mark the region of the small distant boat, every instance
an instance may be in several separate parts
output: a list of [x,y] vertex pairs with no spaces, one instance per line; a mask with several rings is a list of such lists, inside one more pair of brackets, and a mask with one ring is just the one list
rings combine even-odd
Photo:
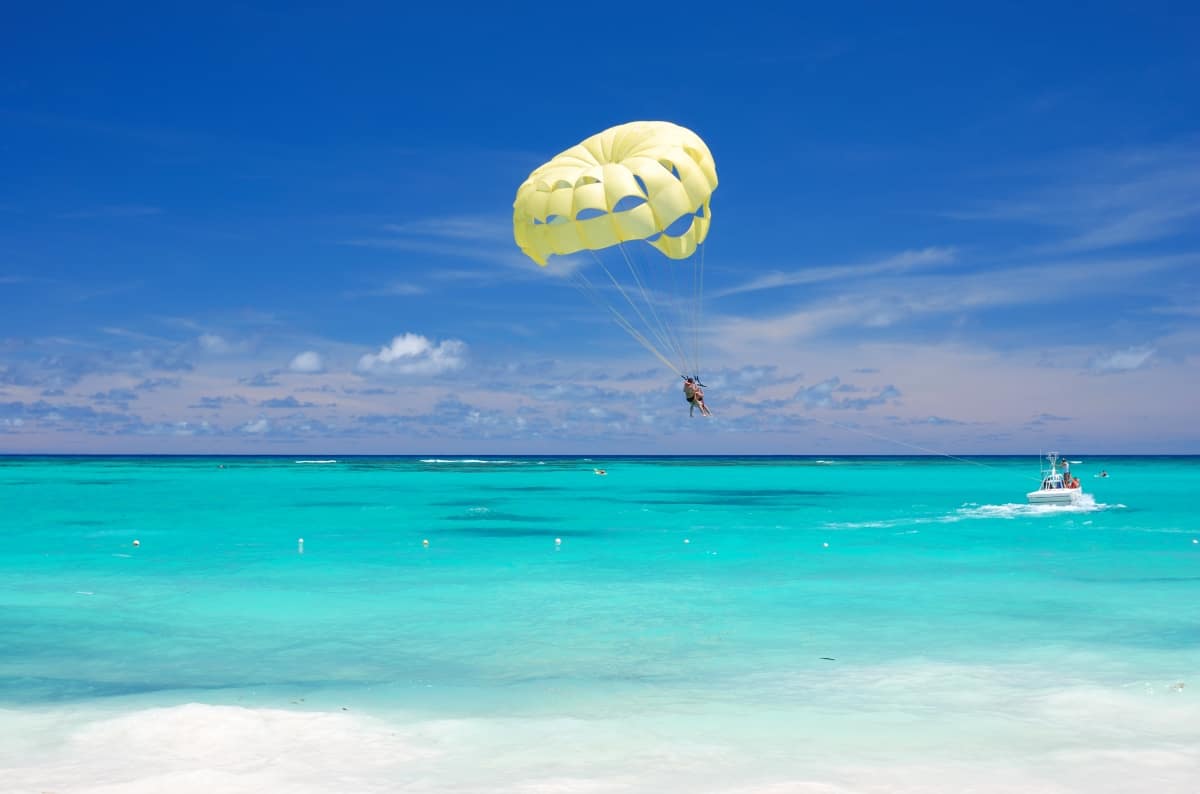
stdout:
[[1042,470],[1042,481],[1040,489],[1027,493],[1027,499],[1030,504],[1067,505],[1076,503],[1082,499],[1083,492],[1078,479],[1071,476],[1069,472],[1069,462],[1064,461],[1064,469],[1061,473],[1058,469],[1059,456],[1054,452],[1046,456],[1049,463],[1048,469]]

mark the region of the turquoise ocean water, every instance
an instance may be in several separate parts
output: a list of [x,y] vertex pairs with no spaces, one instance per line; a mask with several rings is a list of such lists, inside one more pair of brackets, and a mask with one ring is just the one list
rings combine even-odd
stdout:
[[0,458],[0,777],[5,791],[594,792],[1198,791],[1200,778],[1200,458],[1073,457],[1088,499],[1075,507],[1028,507],[1023,495],[1037,485],[1038,461],[1028,458],[936,458],[307,458]]

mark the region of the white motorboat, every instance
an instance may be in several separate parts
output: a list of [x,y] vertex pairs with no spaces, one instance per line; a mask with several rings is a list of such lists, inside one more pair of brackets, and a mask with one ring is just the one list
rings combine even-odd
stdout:
[[1082,498],[1083,493],[1078,480],[1070,475],[1068,462],[1064,460],[1062,473],[1058,469],[1059,456],[1055,453],[1050,453],[1047,457],[1049,468],[1042,470],[1042,480],[1040,489],[1027,493],[1027,499],[1030,504],[1066,505],[1077,503]]

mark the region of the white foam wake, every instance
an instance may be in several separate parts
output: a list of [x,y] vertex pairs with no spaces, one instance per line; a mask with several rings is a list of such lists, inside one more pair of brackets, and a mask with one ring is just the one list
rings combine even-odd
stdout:
[[301,464],[333,464],[339,461],[332,459],[327,460],[298,460],[294,463]]
[[1091,513],[1111,509],[1121,509],[1126,506],[1122,504],[1111,505],[1096,502],[1091,494],[1082,494],[1076,503],[1062,505],[1018,503],[1010,503],[995,505],[981,505],[970,503],[963,505],[956,513],[963,518],[999,518],[1008,519],[1038,516]]
[[1082,494],[1078,502],[1066,505],[1037,505],[1025,503],[986,504],[966,503],[951,514],[928,516],[915,516],[855,522],[831,522],[824,525],[828,529],[891,529],[923,525],[952,523],[972,519],[1010,519],[1071,514],[1085,514],[1127,507],[1123,504],[1097,503],[1090,494]]

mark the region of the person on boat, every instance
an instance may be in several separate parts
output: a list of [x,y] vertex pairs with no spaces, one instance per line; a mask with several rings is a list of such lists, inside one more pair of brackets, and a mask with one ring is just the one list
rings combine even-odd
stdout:
[[698,379],[688,376],[685,380],[683,388],[686,399],[689,405],[689,416],[694,416],[694,410],[699,407],[703,416],[711,416],[711,413],[704,402],[704,396],[701,384]]

